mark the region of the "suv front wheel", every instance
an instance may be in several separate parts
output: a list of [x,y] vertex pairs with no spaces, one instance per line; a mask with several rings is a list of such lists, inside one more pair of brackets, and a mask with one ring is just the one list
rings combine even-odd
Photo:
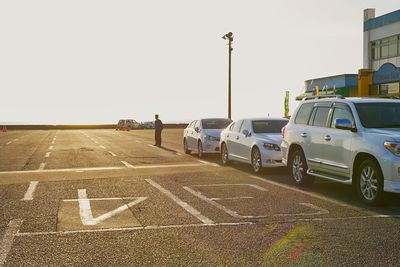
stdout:
[[308,167],[307,164],[304,154],[302,150],[297,148],[291,155],[289,164],[292,175],[292,177],[297,185],[303,186],[307,186],[313,183],[314,178],[311,176],[307,174]]
[[366,159],[360,164],[358,168],[356,173],[355,182],[356,190],[358,194],[362,201],[370,205],[376,205],[383,204],[384,200],[383,183],[383,177],[380,169],[378,165],[375,161],[370,159]]

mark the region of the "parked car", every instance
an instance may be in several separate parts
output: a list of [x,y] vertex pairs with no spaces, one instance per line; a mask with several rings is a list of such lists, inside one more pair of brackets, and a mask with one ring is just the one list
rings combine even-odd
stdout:
[[192,120],[184,130],[183,136],[183,140],[184,152],[189,155],[193,150],[196,150],[199,158],[201,158],[206,153],[219,153],[219,145],[220,135],[221,131],[227,127],[232,121],[226,118],[204,118],[206,119]]
[[128,131],[132,129],[139,129],[141,126],[141,124],[135,120],[129,119],[122,119],[118,121],[116,128],[116,130],[124,130]]
[[313,183],[314,176],[346,184],[353,184],[360,199],[366,203],[374,205],[384,202],[384,192],[400,193],[400,101],[388,99],[354,98],[347,98],[336,96],[322,99],[318,97],[304,100],[297,109],[287,125],[282,132],[283,136],[282,149],[284,164],[289,166],[294,182],[299,185],[307,185]]
[[229,161],[238,161],[248,163],[252,165],[254,172],[259,172],[262,167],[278,167],[283,166],[280,146],[282,141],[281,129],[287,124],[288,120],[283,118],[261,118],[257,119],[244,119],[231,123],[225,130],[221,132],[221,137],[220,144],[221,150],[222,164],[225,165],[229,163]]
[[141,127],[141,128],[146,129],[154,129],[154,121],[148,121],[146,122],[142,122]]

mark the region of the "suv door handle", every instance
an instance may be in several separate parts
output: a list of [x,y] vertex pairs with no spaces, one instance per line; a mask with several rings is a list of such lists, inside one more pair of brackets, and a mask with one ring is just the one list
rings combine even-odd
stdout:
[[239,140],[239,136],[236,136],[236,139]]
[[332,138],[328,135],[324,136],[324,138],[326,141],[330,141],[331,139]]
[[302,134],[300,134],[302,138],[303,136],[303,138],[307,137],[307,133],[301,133]]

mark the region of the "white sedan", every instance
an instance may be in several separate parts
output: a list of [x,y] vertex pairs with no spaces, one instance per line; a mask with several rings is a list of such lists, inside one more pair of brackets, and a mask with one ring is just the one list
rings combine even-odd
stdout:
[[252,164],[254,172],[259,172],[262,167],[278,167],[282,166],[281,144],[282,140],[281,129],[288,123],[288,119],[278,118],[260,118],[258,119],[244,119],[231,123],[225,130],[221,132],[220,145],[221,150],[222,164],[224,165],[228,164],[230,160],[238,161]]
[[232,121],[226,118],[209,118],[196,120],[191,121],[188,126],[184,129],[183,140],[184,152],[189,155],[193,150],[197,150],[198,157],[202,158],[205,153],[219,153],[219,147],[220,135],[221,131],[227,127]]

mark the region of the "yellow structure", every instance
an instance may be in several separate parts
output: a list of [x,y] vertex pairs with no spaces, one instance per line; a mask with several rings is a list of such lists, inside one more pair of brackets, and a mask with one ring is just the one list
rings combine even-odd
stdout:
[[371,69],[359,69],[358,80],[358,96],[363,97],[369,96],[370,94],[369,90],[370,86],[372,83],[372,75],[374,71]]

